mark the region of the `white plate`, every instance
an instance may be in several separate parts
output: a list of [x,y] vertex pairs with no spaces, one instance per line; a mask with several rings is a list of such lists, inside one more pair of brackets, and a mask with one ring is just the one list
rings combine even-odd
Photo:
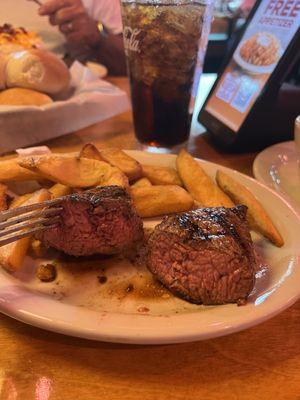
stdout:
[[[112,342],[151,344],[185,342],[217,337],[248,328],[269,319],[294,303],[300,296],[299,240],[300,220],[296,213],[282,197],[257,181],[235,171],[204,161],[199,161],[210,175],[215,175],[216,170],[220,168],[248,187],[266,207],[276,222],[285,240],[284,248],[278,249],[259,236],[254,237],[256,249],[263,257],[268,266],[259,272],[254,290],[247,305],[239,307],[234,304],[219,306],[196,306],[171,296],[160,296],[156,298],[147,295],[147,290],[143,291],[143,297],[135,297],[118,286],[134,276],[134,285],[138,287],[146,273],[142,268],[137,277],[135,268],[121,260],[116,260],[105,274],[109,277],[107,282],[102,286],[96,278],[100,273],[100,268],[95,271],[86,270],[84,265],[80,270],[66,267],[58,271],[58,285],[51,283],[39,283],[33,279],[33,261],[28,259],[24,270],[14,277],[4,271],[0,271],[0,311],[23,322],[49,330],[79,337]],[[150,154],[135,151],[128,153],[145,164],[173,166],[175,162],[175,155]],[[99,267],[104,267],[111,261],[99,260]]]
[[290,141],[286,142],[280,143],[267,148],[257,155],[254,161],[253,168],[254,176],[261,182],[262,182],[281,193],[285,196],[287,200],[293,204],[293,206],[300,210],[300,165],[299,156],[297,155],[296,148],[294,141]]

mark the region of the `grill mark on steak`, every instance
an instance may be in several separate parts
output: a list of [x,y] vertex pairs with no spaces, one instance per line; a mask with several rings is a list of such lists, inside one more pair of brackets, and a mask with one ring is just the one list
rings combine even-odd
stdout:
[[[229,222],[226,216],[225,212],[220,212],[220,210],[217,210],[212,212],[208,211],[208,215],[225,229],[226,234],[231,235],[245,251],[245,244],[243,239],[239,233],[238,232],[234,224]],[[241,205],[231,208],[231,211],[237,215],[241,220],[241,221],[246,222],[246,220],[247,206]]]
[[[237,231],[234,225],[228,222],[224,216],[224,212],[220,209],[206,208],[201,209],[202,214],[198,214],[196,210],[189,213],[179,214],[175,222],[187,230],[190,234],[190,238],[199,238],[203,240],[207,240],[214,239],[219,236],[223,236],[227,234],[231,235],[243,246],[240,236]],[[205,232],[197,222],[202,220],[207,220],[208,217],[220,225],[224,230],[224,232],[214,233]],[[242,221],[246,220],[247,207],[243,205],[235,206],[236,211],[232,209],[235,213]],[[191,217],[191,213],[193,213],[193,220]]]
[[103,202],[104,199],[117,199],[122,197],[128,201],[130,201],[130,197],[126,191],[122,188],[118,186],[108,186],[104,187],[99,187],[85,191],[71,194],[64,197],[69,199],[68,200],[76,202],[87,201],[92,205],[90,206],[96,207]]
[[173,292],[183,298],[198,304],[221,304],[229,302],[235,302],[239,303],[246,299],[254,285],[256,261],[252,243],[246,219],[246,206],[239,206],[229,209],[221,207],[201,209],[165,218],[155,229],[149,240],[148,267],[155,276]]

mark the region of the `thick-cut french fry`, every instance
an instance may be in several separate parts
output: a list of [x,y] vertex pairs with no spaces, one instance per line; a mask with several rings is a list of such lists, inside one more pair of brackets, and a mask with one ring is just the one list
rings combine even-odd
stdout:
[[196,200],[194,200],[194,207],[192,208],[197,209],[198,209],[202,207],[200,203]]
[[[31,241],[31,237],[27,237],[21,239],[17,241],[4,246],[0,247],[0,264],[6,269],[12,271],[16,271],[22,264],[27,252],[29,246]],[[50,199],[50,194],[46,189],[42,189],[34,193],[33,193],[29,199],[23,203],[24,206],[33,204],[41,202]]]
[[[68,195],[72,192],[72,188],[66,186],[59,183],[58,183],[54,185],[49,189],[48,190],[50,194],[52,199]],[[45,254],[45,249],[42,244],[40,240],[34,238],[31,242],[30,246],[33,253],[36,257],[41,257]],[[25,194],[24,196],[21,197],[25,197]]]
[[[69,187],[58,183],[54,185],[49,189],[48,190],[50,194],[52,199],[68,195],[72,192],[72,188]],[[33,239],[30,245],[32,253],[37,257],[42,257],[45,255],[45,251],[46,249],[43,245],[41,241],[37,239]]]
[[38,174],[31,171],[27,169],[23,168],[19,165],[19,160],[20,162],[21,158],[14,158],[6,160],[0,161],[0,182],[9,182],[22,181],[33,180],[37,180],[41,177]]
[[58,183],[71,187],[88,187],[108,185],[117,184],[121,185],[121,181],[120,176],[116,177],[118,170],[105,162],[86,158],[80,158],[74,155],[61,154],[53,154],[41,157],[32,157],[24,158],[20,161],[20,165],[23,167],[38,173],[45,178]]
[[183,186],[182,180],[180,178],[177,172],[174,168],[161,166],[146,165],[142,165],[143,171],[143,175],[150,180],[150,182],[154,185],[172,185]]
[[10,208],[16,208],[22,206],[32,195],[32,193],[28,193],[14,198],[10,205]]
[[185,150],[181,150],[176,161],[178,172],[186,188],[194,199],[199,202],[202,206],[209,207],[221,206],[228,207],[232,207],[234,204],[230,199],[213,181],[205,172],[196,160]]
[[45,256],[46,249],[43,245],[41,241],[37,239],[33,239],[31,242],[30,247],[31,245],[31,251],[35,257],[41,257]]
[[191,209],[194,203],[193,199],[186,190],[179,186],[171,185],[168,186],[162,185],[161,186],[133,187],[131,189],[131,196],[138,213],[142,217],[154,217],[177,212],[183,212]]
[[6,194],[7,187],[4,185],[0,183],[0,211],[3,211],[7,209],[7,192]]
[[79,154],[79,157],[82,157],[94,159],[101,161],[104,161],[115,167],[119,169],[127,176],[129,180],[133,180],[137,179],[142,176],[142,168],[139,162],[128,155],[123,151],[119,149],[113,148],[99,150],[95,145],[89,143],[84,145]]
[[[128,189],[129,185],[128,178],[119,168],[112,166],[111,167],[111,171],[110,175],[107,179],[103,184],[104,185],[115,185],[123,187],[127,189]],[[97,160],[101,162],[101,156],[97,148],[92,144],[86,144],[81,150],[79,157],[86,158],[94,160]]]
[[141,178],[138,180],[133,184],[130,186],[135,188],[142,187],[147,187],[152,186],[152,184],[148,178]]
[[111,166],[111,172],[109,176],[107,178],[101,185],[102,186],[106,186],[115,185],[120,186],[126,189],[126,190],[129,189],[129,185],[128,178],[119,168]]
[[274,244],[279,247],[284,246],[284,240],[274,225],[270,218],[261,204],[247,188],[220,170],[218,170],[216,176],[216,180],[221,189],[232,199],[235,204],[243,204],[248,207],[247,216],[250,228],[266,237]]
[[69,187],[61,184],[59,183],[58,183],[54,185],[49,189],[52,199],[68,195],[69,194],[72,192],[72,188]]
[[105,161],[101,156],[101,155],[97,147],[90,143],[88,143],[83,146],[79,154],[79,157],[82,158],[82,157],[91,159],[95,159],[101,161]]
[[103,149],[99,150],[101,156],[103,160],[107,162],[113,166],[117,167],[128,177],[129,181],[135,180],[142,177],[142,166],[138,161],[131,157],[123,151],[119,149],[113,148]]

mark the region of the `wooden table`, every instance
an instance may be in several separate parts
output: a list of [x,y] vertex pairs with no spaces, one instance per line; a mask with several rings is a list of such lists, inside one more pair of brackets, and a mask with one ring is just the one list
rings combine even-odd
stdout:
[[[78,339],[48,332],[17,322],[0,314],[0,341],[1,345],[0,368],[0,400],[99,400],[163,400],[167,399],[182,400],[221,400],[262,399],[293,400],[300,399],[300,301],[294,306],[269,321],[248,330],[225,337],[202,342],[174,345],[155,346],[151,347],[101,343]],[[65,147],[77,148],[86,142],[92,141],[103,146],[118,146],[129,149],[140,148],[134,137],[130,112],[62,138],[54,140],[48,144],[64,151]],[[187,148],[196,156],[228,166],[249,174],[255,154],[247,154],[239,155],[221,152],[212,147],[206,135],[195,135],[200,128],[194,123],[192,136]],[[127,88],[127,80],[119,78],[114,82],[121,87]]]

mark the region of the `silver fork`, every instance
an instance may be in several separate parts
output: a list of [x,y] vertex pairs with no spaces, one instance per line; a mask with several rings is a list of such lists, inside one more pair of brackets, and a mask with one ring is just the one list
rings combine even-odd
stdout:
[[1,212],[0,213],[0,247],[23,238],[56,226],[60,219],[60,213],[62,209],[59,205],[63,199],[60,198],[46,201]]

